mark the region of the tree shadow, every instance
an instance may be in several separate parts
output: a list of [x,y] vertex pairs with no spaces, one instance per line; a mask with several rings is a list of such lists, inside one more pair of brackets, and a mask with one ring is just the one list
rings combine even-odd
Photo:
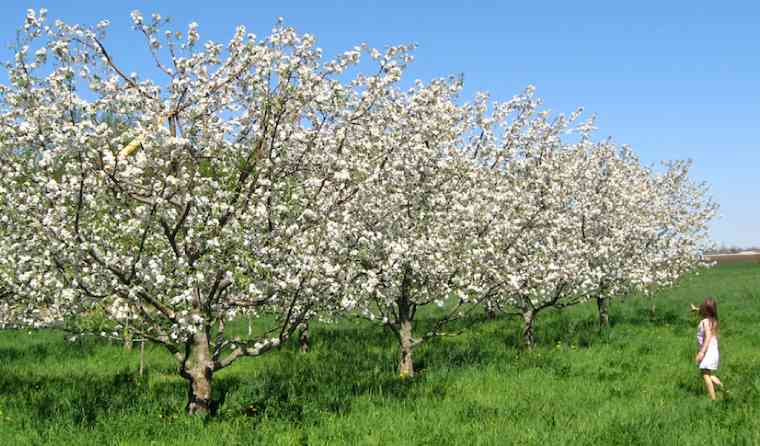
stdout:
[[26,406],[39,422],[34,427],[42,431],[47,421],[68,419],[75,425],[90,428],[95,426],[99,417],[103,416],[107,417],[119,412],[145,410],[147,404],[156,405],[155,392],[151,390],[145,380],[141,381],[130,371],[124,370],[112,375],[72,374],[61,376],[52,376],[32,373],[23,375],[14,373],[5,373],[0,376],[0,392],[8,402],[12,400],[17,406]]
[[[266,419],[276,419],[299,425],[318,423],[325,413],[344,414],[352,411],[355,400],[366,397],[382,400],[437,400],[449,398],[448,371],[482,367],[526,369],[539,368],[558,377],[566,377],[579,373],[569,359],[562,355],[540,355],[558,342],[584,348],[605,339],[598,331],[595,318],[547,312],[547,317],[538,320],[536,328],[537,353],[525,352],[521,347],[519,320],[507,319],[462,321],[463,326],[473,327],[458,337],[433,340],[416,351],[414,360],[417,375],[409,380],[400,378],[397,371],[398,355],[396,339],[380,327],[356,323],[312,327],[311,352],[300,354],[296,340],[287,344],[279,351],[266,356],[265,366],[239,369],[237,365],[214,377],[214,398],[218,405],[218,420],[245,417],[256,423]],[[99,417],[134,412],[148,412],[165,417],[180,417],[186,401],[186,385],[172,366],[157,366],[147,371],[154,379],[139,379],[133,370],[124,369],[116,373],[84,374],[61,376],[7,373],[0,376],[0,394],[31,407],[38,419],[67,418],[77,425],[93,427]],[[96,353],[97,343],[88,341],[75,347],[40,344],[28,352],[13,348],[0,349],[1,357],[14,361],[29,355],[53,355],[62,357],[76,350],[77,356]],[[642,312],[611,315],[613,325],[625,323],[654,323],[679,319],[666,309],[660,318],[654,320]],[[622,370],[610,369],[601,379],[614,380]],[[420,331],[431,325],[434,318],[419,320]],[[166,374],[168,380],[155,378]]]
[[[350,411],[353,401],[359,396],[372,395],[390,399],[418,398],[420,385],[424,380],[424,372],[412,379],[401,379],[395,369],[397,357],[395,340],[376,327],[368,328],[352,327],[336,329],[313,328],[311,350],[307,353],[299,353],[297,345],[289,345],[277,353],[277,358],[253,376],[222,377],[216,385],[219,392],[220,417],[248,416],[258,420],[265,418],[275,418],[299,424],[315,423],[325,413],[345,414]],[[417,370],[423,371],[425,367],[424,361],[416,361]]]
[[15,348],[0,348],[0,359],[4,362],[12,362],[17,360],[22,357],[23,357],[23,353],[19,349]]

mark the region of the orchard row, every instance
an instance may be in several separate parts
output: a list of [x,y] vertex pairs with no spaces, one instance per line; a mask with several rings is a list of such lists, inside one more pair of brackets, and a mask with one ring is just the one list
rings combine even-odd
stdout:
[[[381,51],[361,45],[327,61],[311,35],[298,33],[279,22],[265,38],[257,38],[240,25],[228,43],[200,42],[197,23],[182,32],[169,31],[162,17],[132,14],[135,30],[146,39],[149,73],[158,73],[158,81],[123,71],[105,43],[106,20],[93,27],[46,22],[44,11],[28,11],[14,59],[7,67],[9,84],[0,86],[0,287],[0,324],[6,327],[63,325],[70,330],[129,333],[167,347],[189,387],[188,413],[208,411],[213,373],[243,357],[258,356],[276,348],[310,320],[359,316],[386,326],[398,339],[400,375],[413,376],[413,349],[447,330],[447,324],[476,311],[520,313],[524,321],[523,339],[530,346],[534,320],[541,311],[596,299],[604,325],[609,298],[664,286],[701,264],[707,224],[717,211],[704,186],[689,179],[687,162],[670,162],[656,168],[644,166],[630,148],[594,138],[593,119],[582,121],[580,110],[566,116],[544,112],[532,89],[501,103],[482,93],[468,101],[460,97],[461,78],[418,81],[406,89],[402,74],[412,59],[410,46],[394,46]],[[270,325],[245,338],[225,335],[225,322],[243,315]],[[425,306],[440,306],[433,328],[416,332],[414,319]]]

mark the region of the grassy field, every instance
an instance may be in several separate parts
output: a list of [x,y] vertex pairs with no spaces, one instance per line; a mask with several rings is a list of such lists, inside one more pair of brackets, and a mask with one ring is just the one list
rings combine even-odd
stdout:
[[[210,419],[184,417],[185,383],[175,375],[172,360],[160,349],[147,349],[147,377],[137,377],[138,352],[124,353],[119,346],[92,339],[74,343],[65,342],[61,333],[52,331],[0,333],[0,445],[208,444],[504,444],[599,445],[638,444],[653,445],[760,444],[760,264],[734,262],[685,279],[677,288],[661,292],[656,298],[630,298],[611,305],[611,331],[600,335],[595,328],[595,307],[590,304],[542,315],[536,330],[538,347],[530,353],[518,349],[519,320],[506,318],[484,322],[463,336],[439,340],[422,348],[416,355],[417,377],[403,382],[396,377],[394,344],[380,328],[351,322],[313,328],[312,352],[297,354],[295,346],[258,358],[241,361],[215,376],[216,396],[223,401],[218,417]],[[718,298],[721,321],[721,368],[719,374],[731,392],[716,402],[708,401],[694,365],[696,319],[687,311],[688,303],[700,301],[706,294]]]

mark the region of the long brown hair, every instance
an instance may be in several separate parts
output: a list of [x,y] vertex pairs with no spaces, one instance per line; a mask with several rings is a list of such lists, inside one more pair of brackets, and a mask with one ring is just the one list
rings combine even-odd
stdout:
[[699,307],[699,314],[704,318],[708,319],[711,326],[716,335],[718,334],[719,322],[718,318],[717,303],[713,298],[708,297],[704,299],[704,301]]

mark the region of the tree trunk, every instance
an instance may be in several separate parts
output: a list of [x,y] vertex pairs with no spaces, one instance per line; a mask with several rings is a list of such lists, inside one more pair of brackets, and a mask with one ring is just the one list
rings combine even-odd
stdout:
[[193,415],[198,414],[205,415],[211,413],[212,399],[212,386],[213,364],[208,341],[208,335],[201,329],[193,337],[189,355],[182,367],[181,374],[188,382],[188,402],[186,408],[188,414]]
[[407,378],[412,378],[414,375],[414,368],[412,355],[414,346],[413,333],[413,320],[416,308],[409,297],[411,277],[411,269],[405,265],[401,286],[400,295],[397,301],[398,310],[396,324],[397,333],[399,344],[399,374],[402,379]]
[[410,378],[414,376],[414,369],[412,355],[413,346],[412,331],[412,321],[407,319],[401,321],[399,330],[400,340],[400,352],[399,373],[401,378]]
[[407,267],[404,272],[404,276],[401,288],[401,294],[398,303],[398,328],[399,350],[400,355],[399,364],[399,374],[401,378],[410,378],[414,376],[414,369],[412,356],[413,344],[413,338],[412,334],[413,330],[412,318],[414,312],[408,295],[410,272]]
[[523,319],[524,321],[522,334],[524,343],[528,349],[532,349],[534,344],[533,323],[535,319],[535,314],[534,310],[528,310],[523,312]]
[[145,363],[144,358],[144,351],[145,341],[143,338],[140,342],[140,353],[139,372],[139,376],[143,378],[145,366],[144,368]]
[[597,303],[599,318],[599,324],[601,329],[609,328],[609,300],[604,297],[597,297]]
[[127,325],[126,324],[123,330],[123,347],[125,351],[131,351],[133,346],[132,334],[130,333],[129,326]]
[[310,348],[309,321],[304,321],[301,325],[301,329],[299,335],[300,352],[304,353],[308,352]]

